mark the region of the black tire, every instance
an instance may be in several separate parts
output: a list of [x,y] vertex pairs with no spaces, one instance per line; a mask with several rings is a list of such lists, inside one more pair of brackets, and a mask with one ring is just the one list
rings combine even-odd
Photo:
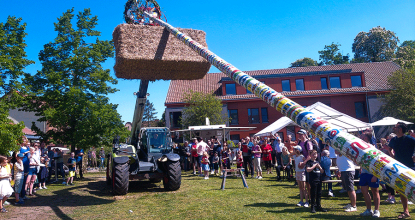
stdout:
[[110,171],[111,171],[112,165],[111,160],[113,159],[110,157],[108,157],[107,165],[106,170],[107,168],[106,173],[106,181],[107,185],[111,185],[112,181],[111,177],[112,175]]
[[181,171],[180,162],[178,161],[175,162],[171,161],[167,161],[167,173],[166,171],[165,176],[163,179],[163,184],[165,189],[170,191],[174,191],[179,189],[181,185]]
[[129,181],[129,164],[127,163],[123,164],[117,164],[114,166],[113,175],[113,193],[116,195],[124,195],[128,193]]

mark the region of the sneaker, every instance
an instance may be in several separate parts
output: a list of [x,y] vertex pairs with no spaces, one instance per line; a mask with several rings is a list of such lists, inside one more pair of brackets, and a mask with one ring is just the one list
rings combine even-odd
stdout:
[[44,188],[43,186],[43,189],[47,189],[46,185]]
[[14,204],[17,205],[23,205],[24,203],[24,201],[23,200],[19,200],[19,201]]
[[69,185],[75,185],[73,183],[69,183]]
[[305,204],[301,201],[296,205],[300,207],[304,205]]
[[259,176],[258,179],[262,179],[262,176]]
[[367,209],[362,213],[361,212],[360,216],[372,216],[373,215],[373,211],[368,209]]
[[64,185],[67,185],[65,181],[61,183]]
[[392,204],[396,203],[396,201],[393,197],[393,199],[390,199],[389,203]]
[[257,179],[260,177],[258,176],[254,177]]
[[335,197],[332,191],[328,191],[328,196],[333,197]]
[[315,210],[319,212],[327,212],[328,210],[323,208],[320,206],[321,207],[316,207]]
[[412,205],[413,203],[413,201],[412,203],[409,199],[408,201],[408,205]]
[[343,189],[342,189],[338,192],[340,193],[344,193],[348,191],[344,189]]
[[196,175],[196,172],[193,172],[193,175]]
[[357,194],[362,193],[361,190],[362,189],[358,189],[354,192]]
[[357,207],[352,207],[350,204],[350,207],[346,208],[345,211],[346,212],[352,212],[357,211]]
[[215,174],[214,173],[214,171],[211,171],[211,175]]
[[10,205],[10,202],[6,201],[5,200],[3,205]]
[[204,177],[205,180],[209,179],[207,178],[209,177]]
[[380,211],[378,210],[374,210],[372,217],[379,218],[380,216]]
[[305,203],[304,203],[303,207],[309,207],[309,203],[307,202]]
[[351,207],[351,204],[350,203],[348,204],[347,205],[343,207],[343,209],[347,209]]
[[311,206],[311,211],[309,212],[313,213],[316,213],[315,206]]

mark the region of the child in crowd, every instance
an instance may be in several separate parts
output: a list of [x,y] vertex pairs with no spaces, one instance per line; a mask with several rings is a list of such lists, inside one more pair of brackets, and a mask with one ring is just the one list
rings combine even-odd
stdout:
[[315,213],[316,211],[327,212],[327,210],[322,208],[321,205],[321,187],[322,189],[321,175],[324,171],[323,169],[317,160],[318,156],[317,151],[315,150],[311,150],[309,156],[306,160],[306,170],[309,174],[310,191],[311,203],[311,213]]
[[261,159],[261,153],[262,153],[258,140],[254,140],[254,147],[252,148],[252,152],[254,155],[254,166],[257,173],[257,179],[262,179]]
[[39,183],[39,189],[47,189],[46,184],[46,179],[48,175],[48,171],[47,168],[49,159],[45,159],[45,157],[41,157],[40,165],[39,178],[40,176]]
[[3,213],[8,212],[3,206],[4,202],[12,195],[13,191],[13,190],[10,184],[10,180],[11,174],[7,173],[6,167],[7,163],[7,158],[3,156],[0,156],[0,213]]
[[243,164],[243,160],[242,151],[238,151],[237,157],[236,160],[237,168],[242,168]]
[[24,155],[25,154],[20,153],[16,155],[16,161],[14,164],[14,177],[15,183],[14,187],[15,191],[15,199],[16,203],[14,204],[20,204],[18,205],[24,204],[24,200],[19,198],[19,193],[20,195],[23,186],[24,176],[24,167],[22,159],[23,159]]
[[76,168],[76,164],[75,153],[73,152],[71,152],[71,156],[68,160],[69,176],[67,180],[66,185],[73,185],[73,179],[75,175]]
[[204,172],[204,180],[209,179],[209,172],[210,170],[209,165],[210,161],[209,160],[209,156],[207,152],[205,151],[203,154],[202,161],[201,159],[202,167],[202,168]]
[[[323,150],[321,154],[320,163],[320,164],[324,171],[321,175],[322,177],[322,181],[332,180],[331,179],[331,174],[330,169],[331,165],[330,154],[329,150]],[[334,195],[332,189],[332,183],[328,183],[328,194],[330,197],[334,197]]]
[[288,181],[291,181],[291,167],[292,161],[290,156],[289,158],[289,152],[288,150],[285,146],[282,148],[281,161],[282,164],[277,166],[277,170],[278,180],[281,180],[280,174],[281,168],[282,170],[282,171],[287,173]]
[[29,192],[28,196],[33,196],[33,189],[35,181],[37,177],[37,166],[39,165],[37,162],[35,157],[33,156],[35,152],[35,148],[31,147],[30,146],[29,166],[29,170],[25,187],[26,192]]
[[215,152],[214,155],[212,162],[213,163],[213,167],[214,175],[216,176],[218,174],[219,166],[219,159],[218,152]]
[[295,152],[289,155],[293,158],[295,163],[296,179],[299,188],[300,194],[300,202],[296,205],[299,206],[309,207],[309,206],[308,202],[303,203],[304,198],[307,201],[308,195],[305,184],[306,184],[305,166],[306,162],[304,157],[302,154],[302,147],[298,145],[297,145],[293,147],[293,151]]

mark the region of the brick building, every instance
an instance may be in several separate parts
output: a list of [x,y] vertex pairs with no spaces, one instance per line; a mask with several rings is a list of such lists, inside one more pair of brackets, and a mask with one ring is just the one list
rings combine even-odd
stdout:
[[[244,72],[262,82],[296,102],[304,106],[309,106],[319,101],[339,111],[365,122],[370,122],[380,119],[378,111],[381,105],[378,95],[383,95],[390,90],[387,84],[387,77],[401,67],[392,62],[379,62],[377,63],[360,63],[324,66],[315,66],[294,68],[248,71]],[[249,132],[231,132],[231,140],[237,140],[248,135],[253,135],[278,119],[283,115],[222,73],[209,73],[203,79],[190,81],[186,80],[171,80],[165,103],[166,109],[166,126],[173,130],[180,128],[179,120],[184,104],[182,100],[184,93],[189,91],[212,92],[223,101],[223,112],[228,114],[231,119],[227,126],[250,127],[258,127],[254,130]],[[295,133],[299,128],[293,127],[287,127],[281,131],[281,135],[284,139],[287,134]]]

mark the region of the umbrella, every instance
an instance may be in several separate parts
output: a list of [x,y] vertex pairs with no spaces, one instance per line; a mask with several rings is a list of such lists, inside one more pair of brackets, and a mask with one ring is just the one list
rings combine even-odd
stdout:
[[371,125],[372,127],[377,126],[384,126],[395,125],[399,122],[402,122],[406,124],[413,124],[412,122],[408,122],[403,120],[392,118],[394,117],[386,117],[382,119],[373,123],[371,123]]

